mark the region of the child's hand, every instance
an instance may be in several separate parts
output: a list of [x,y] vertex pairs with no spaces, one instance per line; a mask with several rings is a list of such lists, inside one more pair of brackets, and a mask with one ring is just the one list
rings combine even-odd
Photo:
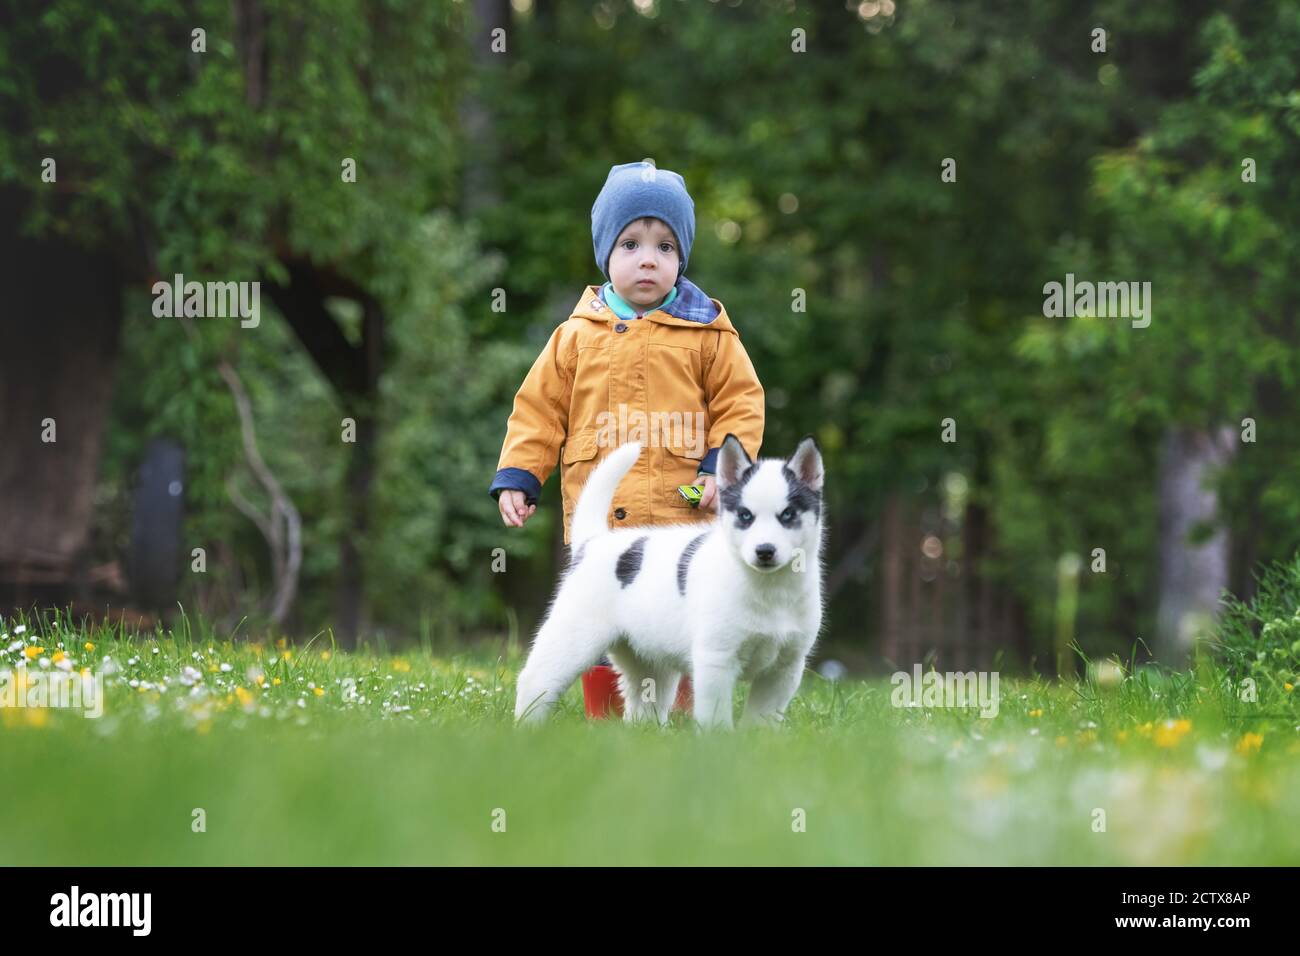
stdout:
[[703,489],[701,497],[698,506],[701,509],[709,508],[717,512],[717,506],[716,481],[714,476],[704,476],[701,482]]
[[525,493],[520,490],[507,489],[500,492],[498,499],[499,511],[506,526],[522,527],[526,521],[536,510],[536,505],[527,505]]

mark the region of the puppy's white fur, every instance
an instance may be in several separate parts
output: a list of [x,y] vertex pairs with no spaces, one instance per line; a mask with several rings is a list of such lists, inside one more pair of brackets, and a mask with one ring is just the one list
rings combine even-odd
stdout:
[[782,721],[822,624],[821,549],[824,527],[822,459],[813,439],[805,438],[791,458],[751,461],[738,440],[728,435],[718,456],[719,517],[714,522],[609,530],[606,517],[616,488],[641,453],[638,442],[621,446],[594,470],[581,494],[571,527],[572,558],[517,684],[516,720],[542,720],[573,681],[607,654],[618,672],[626,721],[656,718],[666,724],[683,671],[692,674],[695,720],[703,727],[732,727],[732,691],[738,678],[753,682],[741,726]]

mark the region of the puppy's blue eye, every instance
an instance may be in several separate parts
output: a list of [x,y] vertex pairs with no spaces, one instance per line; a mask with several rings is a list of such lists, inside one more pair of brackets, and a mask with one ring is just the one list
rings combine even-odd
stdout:
[[779,515],[781,521],[790,522],[794,520],[796,516],[794,509],[792,507],[788,507]]
[[742,508],[737,511],[737,516],[740,521],[745,522],[751,521],[754,516],[747,508]]

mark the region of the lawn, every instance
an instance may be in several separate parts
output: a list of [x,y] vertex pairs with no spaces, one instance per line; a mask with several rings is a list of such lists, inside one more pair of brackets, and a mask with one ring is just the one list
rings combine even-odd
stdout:
[[536,728],[513,727],[513,675],[523,662],[516,656],[346,653],[322,644],[219,639],[185,623],[174,633],[127,637],[107,626],[88,630],[57,620],[0,623],[0,673],[107,673],[103,717],[88,720],[75,710],[0,708],[0,865],[516,864],[1139,864],[1296,865],[1300,855],[1300,715],[1292,688],[1260,686],[1258,702],[1242,702],[1216,666],[1206,663],[1196,673],[1118,672],[1103,683],[1002,679],[998,716],[982,719],[976,710],[892,706],[888,679],[828,681],[809,670],[783,728],[703,734],[678,717],[668,729],[585,720],[576,684],[550,724]]

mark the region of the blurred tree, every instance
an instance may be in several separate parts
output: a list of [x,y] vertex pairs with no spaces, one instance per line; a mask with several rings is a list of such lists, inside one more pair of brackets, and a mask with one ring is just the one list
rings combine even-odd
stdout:
[[1108,454],[1091,456],[1100,467],[1111,468],[1120,457],[1146,462],[1159,502],[1143,492],[1142,504],[1161,519],[1145,540],[1156,563],[1154,645],[1159,659],[1175,664],[1186,659],[1201,619],[1216,612],[1221,591],[1231,585],[1246,595],[1257,561],[1288,556],[1300,541],[1294,481],[1300,408],[1290,396],[1299,372],[1293,277],[1288,266],[1295,253],[1297,187],[1288,172],[1300,161],[1300,77],[1293,53],[1300,41],[1300,11],[1286,3],[1252,3],[1187,11],[1150,4],[1143,19],[1147,28],[1160,31],[1165,50],[1175,49],[1181,83],[1144,77],[1159,109],[1134,141],[1097,157],[1094,168],[1092,242],[1060,242],[1055,256],[1062,271],[1150,282],[1154,307],[1146,329],[1112,319],[1078,318],[1052,329],[1050,346],[1033,331],[1024,343],[1042,364],[1035,386],[1048,396],[1052,431],[1091,442],[1107,432],[1131,435]]
[[[647,157],[684,174],[696,200],[698,231],[689,276],[728,306],[765,383],[770,407],[763,452],[777,455],[814,430],[829,458],[831,636],[861,660],[988,662],[1000,655],[1052,661],[1061,559],[1083,558],[1075,633],[1089,654],[1122,651],[1208,603],[1185,583],[1248,585],[1250,568],[1300,544],[1300,412],[1291,398],[1296,348],[1290,274],[1296,126],[1295,10],[1279,0],[987,3],[622,2],[329,3],[205,2],[186,14],[155,0],[127,7],[61,0],[0,30],[0,180],[27,207],[24,233],[89,249],[102,268],[56,264],[50,276],[100,275],[127,288],[120,324],[98,291],[60,309],[39,338],[31,321],[9,329],[0,369],[25,399],[16,417],[0,407],[0,439],[29,426],[39,376],[88,350],[101,358],[85,379],[103,383],[117,339],[124,359],[112,420],[182,435],[192,464],[190,528],[220,555],[221,589],[259,586],[249,526],[233,522],[224,484],[239,456],[236,423],[215,359],[226,355],[246,383],[267,460],[304,516],[303,617],[355,629],[367,600],[385,628],[417,614],[453,634],[512,609],[540,611],[550,579],[544,552],[557,530],[550,501],[522,533],[504,536],[485,494],[513,392],[531,358],[597,273],[592,260],[588,211],[610,165]],[[189,344],[172,323],[146,322],[148,281],[175,273],[261,280],[286,323],[201,323],[202,340]],[[1152,282],[1155,315],[1149,329],[1110,319],[1045,317],[1043,285],[1066,277]],[[30,476],[59,470],[44,448],[39,466],[0,473],[40,506]],[[115,475],[144,442],[121,428],[107,442]],[[483,557],[500,548],[527,573],[494,576]],[[71,379],[38,405],[71,414]],[[10,276],[37,275],[29,253],[6,258]],[[338,456],[342,418],[356,420],[359,441]],[[44,341],[50,366],[9,358]],[[59,157],[58,185],[39,181],[44,156]],[[507,26],[503,52],[487,48],[494,25]],[[81,442],[75,470],[95,459],[93,443]],[[190,49],[196,27],[207,29],[205,52]]]
[[[114,252],[122,284],[145,283],[181,272],[191,279],[261,281],[355,427],[355,442],[347,445],[336,589],[335,628],[345,642],[355,638],[363,613],[362,541],[367,539],[380,419],[377,408],[381,375],[392,355],[386,338],[394,315],[428,282],[404,250],[420,240],[425,216],[452,195],[456,172],[454,105],[464,57],[462,9],[452,2],[423,4],[335,2],[308,6],[262,0],[199,3],[187,9],[156,0],[126,4],[62,0],[34,11],[10,12],[0,45],[6,80],[0,88],[0,110],[10,134],[0,155],[0,180],[25,190],[35,205],[25,224],[34,233],[71,237],[100,256]],[[205,322],[199,351],[234,356],[258,332],[232,323]],[[21,324],[27,339],[5,352],[3,362],[21,368],[36,344],[31,321]],[[46,155],[59,162],[57,189],[39,176]],[[104,316],[117,310],[122,286],[104,291]],[[340,318],[334,302],[355,303],[360,316]],[[26,482],[21,495],[32,502],[48,492]],[[70,261],[54,270],[73,278],[86,271]],[[85,340],[77,325],[65,329],[65,343]],[[32,432],[32,422],[6,420],[7,427]],[[86,330],[106,320],[87,312]],[[92,377],[107,382],[112,362]]]

